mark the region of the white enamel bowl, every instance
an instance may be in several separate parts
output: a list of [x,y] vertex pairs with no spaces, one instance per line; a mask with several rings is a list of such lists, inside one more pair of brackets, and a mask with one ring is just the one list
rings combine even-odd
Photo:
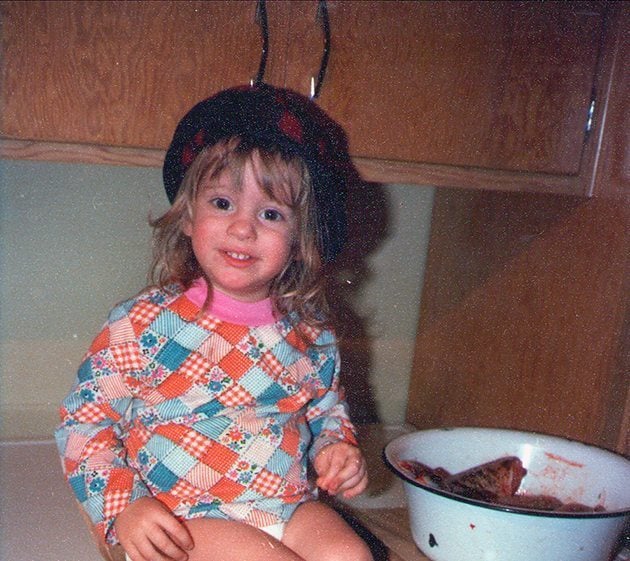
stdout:
[[[409,509],[410,524],[414,541],[422,552],[433,561],[610,561],[620,538],[630,523],[630,461],[621,456],[602,449],[566,439],[539,434],[499,429],[469,428],[452,428],[418,431],[396,438],[384,448],[385,462],[403,481]],[[416,460],[434,468],[441,467],[454,473],[504,456],[519,456],[528,472],[520,485],[525,493],[551,495],[565,502],[577,502],[591,506],[602,505],[607,511],[594,513],[555,513],[495,505],[462,497],[417,483],[397,467],[400,460]]]

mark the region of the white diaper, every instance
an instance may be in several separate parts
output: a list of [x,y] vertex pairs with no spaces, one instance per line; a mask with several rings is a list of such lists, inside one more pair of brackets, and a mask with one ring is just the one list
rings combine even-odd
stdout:
[[283,536],[286,525],[286,522],[282,522],[278,523],[272,525],[260,528],[263,531],[272,537],[281,542]]
[[[286,522],[278,523],[268,526],[259,528],[270,536],[280,541],[281,541],[285,530]],[[127,554],[125,554],[126,561],[132,561]]]

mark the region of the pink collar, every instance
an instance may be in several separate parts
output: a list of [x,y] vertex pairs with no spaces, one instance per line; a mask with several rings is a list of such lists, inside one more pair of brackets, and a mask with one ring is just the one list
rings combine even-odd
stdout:
[[[210,304],[209,313],[220,320],[242,325],[257,326],[277,322],[270,298],[251,303],[237,300],[219,291],[214,288]],[[185,292],[185,296],[197,306],[202,307],[205,303],[208,291],[207,281],[201,277],[194,281],[190,288]]]

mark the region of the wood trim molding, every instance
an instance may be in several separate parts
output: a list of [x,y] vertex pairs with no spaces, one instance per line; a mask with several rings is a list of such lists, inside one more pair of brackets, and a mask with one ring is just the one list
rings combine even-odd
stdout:
[[0,158],[39,161],[130,166],[149,167],[161,167],[164,158],[165,150],[147,149],[53,142],[28,141],[0,138]]
[[408,162],[358,158],[353,158],[354,164],[364,180],[385,183],[414,184],[427,186],[520,192],[537,192],[573,195],[584,195],[588,193],[587,189],[582,187],[580,176],[558,176],[536,173],[523,173],[489,169]]
[[[477,189],[512,191],[547,192],[551,191],[560,194],[578,194],[583,193],[578,184],[579,177],[553,176],[542,174],[520,173],[408,162],[383,160],[357,157],[352,161],[364,181],[383,183],[410,184],[439,187],[457,187]],[[87,144],[21,140],[5,138],[0,138],[0,158],[7,159],[147,167],[161,167],[164,159],[165,150],[157,149],[122,147]]]

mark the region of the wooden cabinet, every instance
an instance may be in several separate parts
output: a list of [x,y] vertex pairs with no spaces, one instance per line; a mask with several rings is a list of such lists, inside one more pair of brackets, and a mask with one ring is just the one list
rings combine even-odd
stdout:
[[[1,134],[6,137],[30,140],[163,149],[169,144],[177,121],[194,103],[225,87],[249,82],[256,75],[261,49],[260,32],[255,20],[256,2],[85,1],[2,2],[2,91]],[[272,72],[277,60],[272,52],[268,67]]]
[[407,420],[419,428],[455,425],[498,426],[552,433],[593,443],[630,455],[630,170],[628,158],[630,63],[630,14],[626,11],[611,30],[609,49],[615,54],[607,123],[603,136],[595,196],[588,200],[560,196],[444,189],[436,193],[429,250],[409,400]]
[[550,195],[469,191],[444,189],[436,193],[430,246],[410,390],[407,420],[419,428],[442,426],[498,426],[557,434],[605,446],[629,454],[630,376],[628,353],[630,210],[630,198],[623,202],[592,199],[585,201]]
[[[591,193],[611,68],[600,46],[608,24],[605,2],[415,2],[329,1],[332,42],[330,62],[319,102],[348,132],[351,152],[365,179],[496,189],[544,191],[587,195]],[[102,2],[4,2],[2,6],[2,61],[0,135],[6,139],[159,150],[153,163],[158,163],[178,119],[195,102],[227,86],[246,83],[257,74],[261,45],[255,2]],[[267,1],[270,44],[266,81],[308,93],[311,78],[318,73],[322,51],[322,33],[317,17],[317,1]],[[593,99],[592,131],[585,128]]]
[[[602,3],[505,2],[330,2],[334,42],[330,70],[320,101],[323,107],[336,116],[349,132],[352,154],[367,158],[448,166],[459,171],[477,169],[513,173],[514,178],[527,173],[560,177],[578,176],[582,171],[584,151],[590,144],[586,127],[590,104],[595,95],[604,18]],[[289,50],[288,80],[295,85],[306,70],[298,64],[304,47],[297,38],[305,32],[298,26],[294,28]]]

